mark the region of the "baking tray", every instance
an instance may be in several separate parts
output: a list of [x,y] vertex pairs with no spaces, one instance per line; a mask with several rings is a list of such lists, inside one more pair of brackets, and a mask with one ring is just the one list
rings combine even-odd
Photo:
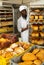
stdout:
[[[19,62],[21,62],[21,57],[22,57],[24,53],[23,54],[22,54],[19,56],[11,59],[10,61],[10,65],[18,65]],[[43,48],[44,50],[44,46],[41,46],[35,45],[31,47],[29,51],[29,48],[25,53],[30,52],[31,52],[36,48],[40,48],[38,49]],[[40,65],[44,65],[44,61],[43,63]]]

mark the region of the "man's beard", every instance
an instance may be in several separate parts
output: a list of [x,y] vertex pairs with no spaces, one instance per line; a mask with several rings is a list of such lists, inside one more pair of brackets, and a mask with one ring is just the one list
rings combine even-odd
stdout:
[[26,19],[27,17],[27,15],[22,15],[22,17]]

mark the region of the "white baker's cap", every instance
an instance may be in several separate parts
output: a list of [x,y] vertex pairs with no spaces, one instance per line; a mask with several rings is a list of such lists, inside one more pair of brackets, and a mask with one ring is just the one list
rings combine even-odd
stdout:
[[19,8],[19,10],[20,12],[25,9],[26,10],[27,10],[27,6],[23,5],[22,4]]

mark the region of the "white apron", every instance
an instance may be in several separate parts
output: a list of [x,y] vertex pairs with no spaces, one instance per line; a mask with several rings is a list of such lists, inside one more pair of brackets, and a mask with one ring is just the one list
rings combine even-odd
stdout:
[[28,33],[30,31],[27,30],[21,33],[21,37],[23,42],[29,42],[28,39],[29,39],[28,36],[29,36]]

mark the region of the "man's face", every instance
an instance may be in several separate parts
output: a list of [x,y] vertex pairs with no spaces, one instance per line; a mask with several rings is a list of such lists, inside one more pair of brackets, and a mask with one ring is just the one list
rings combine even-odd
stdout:
[[26,10],[22,10],[21,13],[22,17],[26,19],[27,15],[27,11]]

